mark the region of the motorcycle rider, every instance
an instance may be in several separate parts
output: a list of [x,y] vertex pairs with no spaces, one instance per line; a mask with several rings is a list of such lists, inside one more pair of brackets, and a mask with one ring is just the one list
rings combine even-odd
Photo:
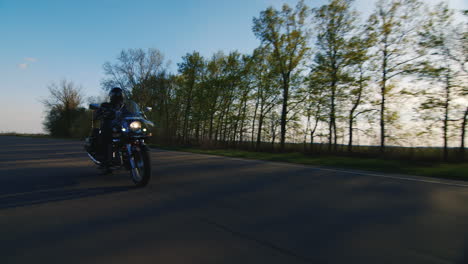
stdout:
[[111,172],[110,168],[112,160],[112,137],[113,121],[117,118],[117,113],[121,113],[126,111],[124,100],[124,94],[122,89],[118,87],[115,87],[110,90],[109,95],[109,102],[105,102],[101,104],[99,109],[96,112],[96,119],[101,120],[100,125],[101,131],[99,143],[101,155],[104,167],[104,173],[109,173]]

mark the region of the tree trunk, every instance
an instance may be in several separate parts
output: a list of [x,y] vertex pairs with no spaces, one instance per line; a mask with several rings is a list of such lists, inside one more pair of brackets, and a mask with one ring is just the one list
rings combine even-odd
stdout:
[[252,122],[252,126],[251,139],[251,145],[252,147],[254,146],[254,142],[255,126],[255,122],[257,114],[259,102],[259,97],[257,97],[256,103],[255,105],[254,114]]
[[362,67],[361,65],[360,71],[359,88],[358,93],[356,101],[354,103],[349,115],[349,135],[348,148],[348,152],[352,152],[353,142],[353,129],[354,120],[356,117],[354,114],[357,108],[361,102],[362,94],[364,86],[363,81],[363,74]]
[[272,143],[271,141],[272,147],[272,151],[274,150],[274,146],[276,138],[276,126],[273,121],[272,126]]
[[244,102],[241,118],[241,122],[239,138],[239,144],[242,144],[243,140],[244,130],[245,121],[246,117],[247,105],[247,97]]
[[329,141],[328,150],[330,151],[332,150],[332,146],[336,145],[336,131],[335,114],[336,84],[334,78],[330,86],[331,90],[330,105],[330,110],[329,133],[328,137]]
[[310,105],[307,110],[307,122],[306,129],[304,133],[304,138],[303,142],[304,144],[304,150],[302,151],[307,152],[307,134],[310,128],[310,123],[311,115],[310,110],[311,112]]
[[310,149],[312,153],[314,146],[314,138],[315,134],[318,124],[318,120],[316,120],[314,127],[311,131],[311,137],[310,144],[311,146]]
[[199,144],[201,140],[200,137],[200,133],[201,125],[200,116],[197,121],[196,127],[195,136],[197,143],[198,144]]
[[215,141],[219,141],[221,137],[220,135],[221,133],[221,128],[223,122],[224,122],[223,118],[224,120],[224,112],[223,110],[219,116],[217,124],[216,123],[215,138],[214,136]]
[[354,122],[352,115],[352,113],[351,112],[349,119],[349,133],[348,148],[348,152],[352,152],[353,133],[353,120]]
[[284,76],[283,79],[283,100],[282,104],[281,123],[281,131],[280,146],[280,150],[284,152],[285,146],[286,133],[287,113],[287,109],[289,93],[289,76]]
[[385,132],[385,112],[386,94],[387,72],[387,48],[386,45],[383,51],[382,72],[381,94],[381,99],[380,120],[380,151],[381,153],[385,152],[385,137],[386,139]]
[[213,138],[213,128],[214,116],[214,112],[212,112],[210,116],[209,132],[209,141],[211,142]]
[[446,77],[445,97],[444,108],[443,133],[443,160],[446,161],[448,160],[448,136],[449,122],[449,118],[450,96],[450,79],[448,74]]
[[461,128],[461,141],[460,148],[461,158],[464,159],[465,151],[465,142],[466,128],[468,116],[468,106],[465,111]]
[[335,115],[333,122],[333,129],[334,139],[333,148],[334,152],[337,152],[337,134],[336,121],[336,117]]
[[184,117],[183,130],[182,139],[183,143],[187,143],[186,142],[188,135],[187,136],[188,130],[188,118],[190,113],[192,98],[192,93],[195,82],[195,80],[193,79],[190,84],[188,93],[186,101],[186,105]]
[[[236,145],[236,141],[238,134],[240,139],[241,132],[242,126],[243,119],[242,121],[243,112],[245,109],[244,104],[245,106],[246,97],[246,93],[245,91],[242,95],[242,97],[241,101],[239,105],[238,111],[235,122],[234,127],[234,133],[232,137],[233,144]],[[240,128],[240,130],[237,129]]]
[[261,113],[260,112],[259,120],[257,136],[256,146],[256,150],[259,150],[260,145],[261,141],[262,126],[263,124],[264,115]]

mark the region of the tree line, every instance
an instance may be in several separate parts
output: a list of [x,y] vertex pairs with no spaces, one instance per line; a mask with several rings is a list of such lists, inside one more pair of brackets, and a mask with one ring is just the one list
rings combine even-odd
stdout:
[[[442,143],[444,160],[448,157],[450,142],[458,142],[459,150],[464,155],[468,109],[467,67],[468,11],[457,12],[449,8],[446,2],[430,6],[416,0],[378,0],[373,11],[366,19],[354,10],[352,0],[330,0],[326,5],[311,9],[301,0],[294,8],[284,4],[281,9],[269,7],[253,19],[252,31],[260,41],[260,45],[250,54],[216,52],[211,57],[204,57],[196,51],[186,54],[177,65],[177,73],[171,73],[163,54],[158,49],[124,49],[114,62],[105,62],[103,67],[106,77],[102,83],[104,90],[117,86],[124,89],[128,97],[143,106],[152,106],[153,110],[148,116],[158,125],[154,131],[156,141],[167,144],[185,144],[215,146],[244,146],[259,150],[267,144],[281,152],[287,143],[301,143],[312,151],[316,143],[324,143],[328,152],[346,151],[351,153],[356,149],[356,137],[365,138],[365,143],[378,145],[381,153],[385,152],[388,144],[399,144],[437,135]],[[53,120],[67,120],[68,102],[54,103],[48,102],[49,115],[45,123],[46,129],[53,134]],[[411,128],[403,129],[404,123],[418,124]],[[53,93],[61,89],[51,88],[52,97],[61,98]],[[64,127],[70,130],[71,124],[64,121]],[[79,109],[79,103],[71,106]]]

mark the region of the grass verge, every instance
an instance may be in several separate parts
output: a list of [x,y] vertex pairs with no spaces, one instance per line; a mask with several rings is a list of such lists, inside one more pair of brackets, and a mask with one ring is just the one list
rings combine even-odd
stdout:
[[309,155],[301,153],[277,153],[255,152],[239,150],[225,149],[219,149],[211,150],[195,148],[181,147],[167,147],[155,146],[162,149],[214,155],[271,161],[284,162],[309,165],[332,167],[382,172],[414,175],[456,180],[468,180],[468,163],[442,163],[408,162],[393,160],[370,158],[345,157],[339,156],[327,156]]
[[23,137],[40,138],[53,138],[50,135],[46,134],[42,134],[38,133],[34,134],[23,133],[9,132],[0,132],[0,136],[10,136]]

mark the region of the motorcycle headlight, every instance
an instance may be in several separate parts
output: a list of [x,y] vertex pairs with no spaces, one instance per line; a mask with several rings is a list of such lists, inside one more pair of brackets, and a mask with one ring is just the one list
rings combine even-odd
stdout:
[[136,131],[140,130],[142,125],[140,121],[135,121],[131,122],[129,126],[132,131]]

